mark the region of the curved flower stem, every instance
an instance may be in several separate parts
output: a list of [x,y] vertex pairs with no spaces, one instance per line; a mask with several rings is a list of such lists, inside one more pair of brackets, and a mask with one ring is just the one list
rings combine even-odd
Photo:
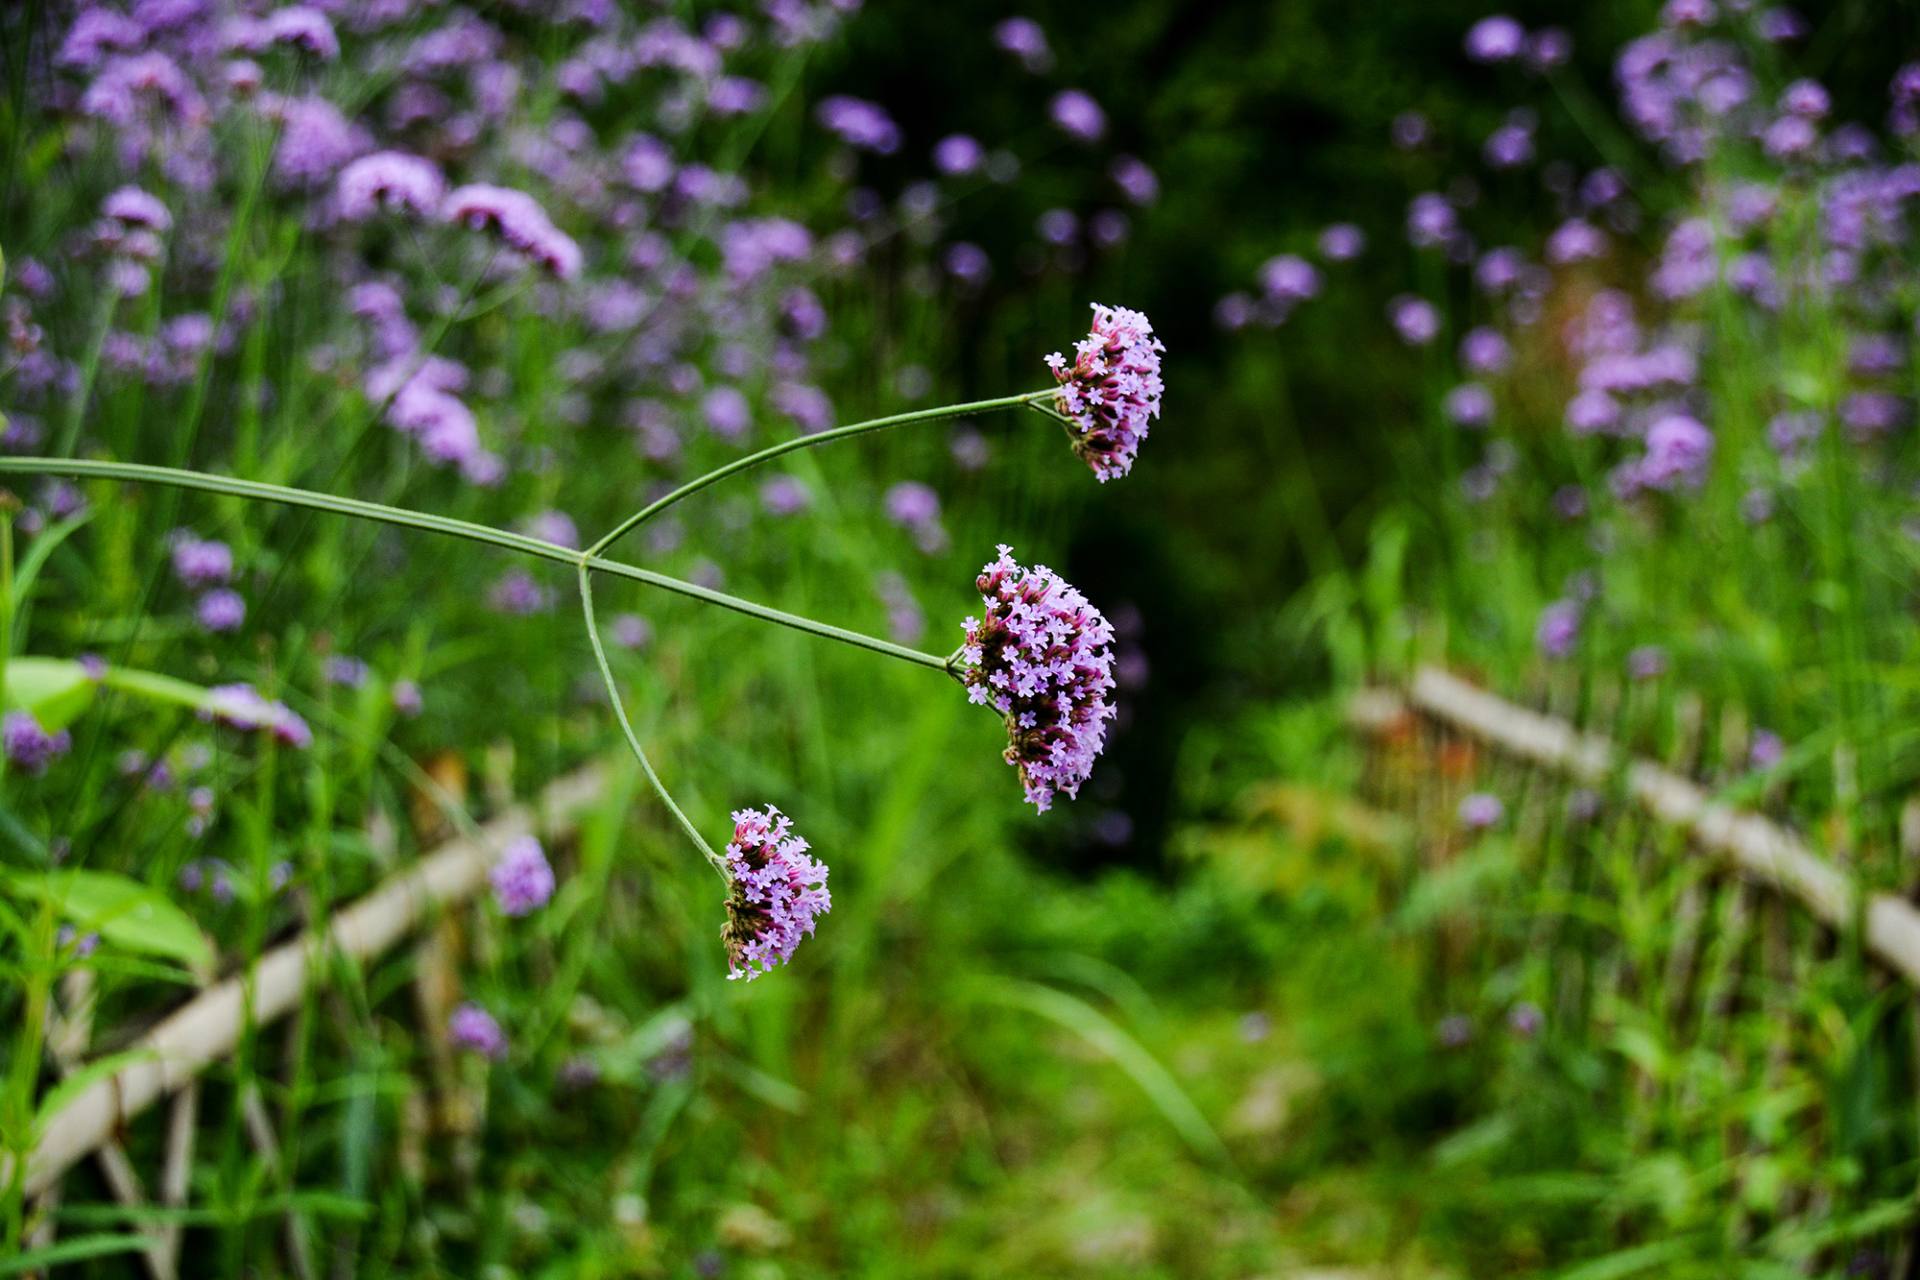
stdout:
[[639,510],[589,547],[587,555],[597,556],[630,531],[685,498],[729,476],[754,467],[783,454],[897,426],[944,419],[1033,404],[1055,392],[1049,389],[986,400],[945,406],[881,417],[787,440],[735,460],[686,483]]
[[310,509],[443,534],[575,567],[583,564],[595,571],[633,580],[752,617],[935,670],[945,670],[945,658],[750,601],[669,576],[488,525],[304,489],[167,467],[96,460],[25,456],[0,458],[0,472],[104,479],[156,484]]
[[717,854],[669,793],[653,767],[631,723],[598,631],[593,602],[589,562],[583,556],[578,565],[578,584],[585,624],[598,669],[622,733],[656,793],[700,852],[726,882],[732,882],[725,860]]

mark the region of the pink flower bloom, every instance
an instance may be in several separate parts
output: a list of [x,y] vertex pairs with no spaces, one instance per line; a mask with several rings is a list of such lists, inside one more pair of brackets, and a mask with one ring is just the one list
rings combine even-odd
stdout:
[[971,702],[991,707],[1003,717],[1010,741],[1003,758],[1018,771],[1028,801],[1044,813],[1058,792],[1074,798],[1103,747],[1107,722],[1116,713],[1107,696],[1114,687],[1113,631],[1105,618],[1082,594],[1043,565],[1027,569],[1014,562],[1010,547],[1001,545],[998,558],[985,567],[975,583],[984,598],[981,618],[967,618],[962,675]]
[[1163,386],[1160,369],[1163,346],[1153,335],[1151,324],[1141,312],[1093,303],[1094,321],[1089,336],[1075,345],[1076,357],[1070,364],[1059,352],[1045,358],[1060,385],[1055,397],[1055,408],[1072,422],[1069,429],[1075,451],[1102,482],[1128,473],[1153,418],[1159,416]]
[[725,852],[730,881],[722,937],[728,954],[730,979],[753,979],[789,961],[803,938],[814,934],[817,917],[831,910],[827,865],[809,855],[809,842],[792,832],[790,819],[771,806],[764,810],[744,809],[733,813],[734,835]]

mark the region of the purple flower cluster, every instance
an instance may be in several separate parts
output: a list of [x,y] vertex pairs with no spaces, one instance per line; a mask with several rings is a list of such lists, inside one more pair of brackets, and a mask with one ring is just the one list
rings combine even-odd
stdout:
[[448,1023],[448,1040],[456,1048],[496,1062],[507,1056],[509,1046],[505,1034],[492,1014],[476,1003],[468,1002],[457,1007]]
[[1114,633],[1106,619],[1082,594],[1043,565],[1026,569],[1013,560],[1011,548],[1002,544],[997,559],[986,566],[975,582],[984,600],[980,616],[966,619],[961,671],[970,701],[993,708],[1004,718],[1009,740],[1004,759],[1018,771],[1028,801],[1044,813],[1059,792],[1072,799],[1090,774],[1116,710],[1108,697],[1114,687]]
[[29,711],[13,709],[0,720],[0,738],[3,742],[7,762],[30,776],[39,776],[45,772],[50,763],[71,749],[71,736],[68,731],[48,732]]
[[312,733],[305,721],[282,702],[265,698],[249,684],[231,683],[210,688],[200,713],[202,718],[245,731],[267,730],[285,744],[304,749],[312,744]]
[[569,280],[580,274],[583,258],[577,243],[555,227],[537,200],[521,191],[485,184],[470,184],[455,189],[447,195],[441,213],[450,222],[495,234],[503,244],[547,270],[558,279]]
[[530,835],[508,842],[488,875],[496,903],[503,914],[512,917],[524,916],[545,905],[555,890],[555,876],[539,841]]
[[1075,359],[1070,363],[1059,352],[1049,355],[1046,361],[1060,386],[1054,401],[1059,412],[1070,420],[1069,432],[1075,451],[1102,482],[1127,474],[1153,419],[1159,415],[1163,388],[1159,361],[1164,350],[1145,315],[1136,311],[1093,304],[1093,327],[1088,337],[1075,345]]
[[382,212],[404,213],[423,220],[439,215],[447,189],[439,169],[427,159],[399,151],[381,151],[356,159],[343,168],[337,181],[336,208],[339,217],[350,222],[367,221]]
[[791,820],[770,805],[765,810],[743,809],[733,813],[734,834],[725,851],[729,886],[722,937],[729,957],[729,978],[751,980],[789,961],[803,939],[814,934],[817,917],[831,910],[827,865],[809,855],[809,843],[792,831]]

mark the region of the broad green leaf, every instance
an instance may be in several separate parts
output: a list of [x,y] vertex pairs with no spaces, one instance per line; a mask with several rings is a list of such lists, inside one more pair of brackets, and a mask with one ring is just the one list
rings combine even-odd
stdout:
[[93,697],[96,683],[76,661],[29,656],[12,658],[6,665],[5,688],[7,706],[27,710],[46,730],[55,731],[68,725],[86,709]]
[[205,971],[212,963],[213,947],[191,918],[162,894],[125,876],[89,870],[63,870],[19,876],[12,882],[24,893],[50,900],[61,914],[79,930],[97,932],[114,945],[133,952],[178,960],[196,971]]

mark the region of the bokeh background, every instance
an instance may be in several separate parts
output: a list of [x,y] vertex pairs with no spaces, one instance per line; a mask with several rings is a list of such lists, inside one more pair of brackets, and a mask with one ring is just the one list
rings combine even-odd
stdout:
[[[712,840],[739,806],[778,804],[830,866],[834,908],[787,968],[729,983],[718,886],[623,752],[565,570],[468,543],[164,488],[11,475],[6,700],[44,735],[9,728],[0,830],[5,1151],[19,1160],[62,1070],[37,1028],[80,1025],[88,1057],[121,1050],[211,973],[232,972],[442,844],[594,761],[608,780],[577,833],[549,840],[553,900],[516,918],[482,895],[373,964],[327,964],[296,1010],[206,1073],[181,1203],[125,1205],[90,1163],[48,1201],[9,1187],[0,1270],[146,1275],[149,1233],[178,1227],[178,1275],[1573,1277],[1913,1275],[1919,1164],[1912,991],[1858,940],[1715,866],[1608,786],[1576,787],[1402,713],[1358,727],[1352,700],[1432,664],[1600,730],[1797,830],[1869,888],[1912,889],[1915,775],[1912,198],[1920,10],[1867,0],[1789,10],[1732,0],[1484,7],[1438,0],[1189,4],[479,3],[19,2],[2,14],[5,451],[187,466],[420,508],[578,545],[679,481],[800,430],[1049,386],[1043,357],[1084,335],[1094,301],[1143,310],[1165,343],[1166,402],[1131,476],[1100,485],[1037,415],[983,414],[794,454],[698,496],[621,547],[649,568],[941,654],[959,644],[978,569],[1004,541],[1078,585],[1115,624],[1119,718],[1082,795],[1035,815],[1000,757],[1003,729],[940,675],[609,578],[597,598],[621,692],[670,789]],[[344,206],[341,175],[383,149],[423,157],[446,180],[524,190],[582,261],[556,272],[436,214]],[[279,735],[204,714],[204,690],[243,682],[278,704]],[[149,1114],[118,1137],[157,1188],[168,1125]],[[448,1040],[449,1018],[470,1003],[497,1023],[497,1054]],[[101,885],[168,923],[144,934],[100,904]]]

